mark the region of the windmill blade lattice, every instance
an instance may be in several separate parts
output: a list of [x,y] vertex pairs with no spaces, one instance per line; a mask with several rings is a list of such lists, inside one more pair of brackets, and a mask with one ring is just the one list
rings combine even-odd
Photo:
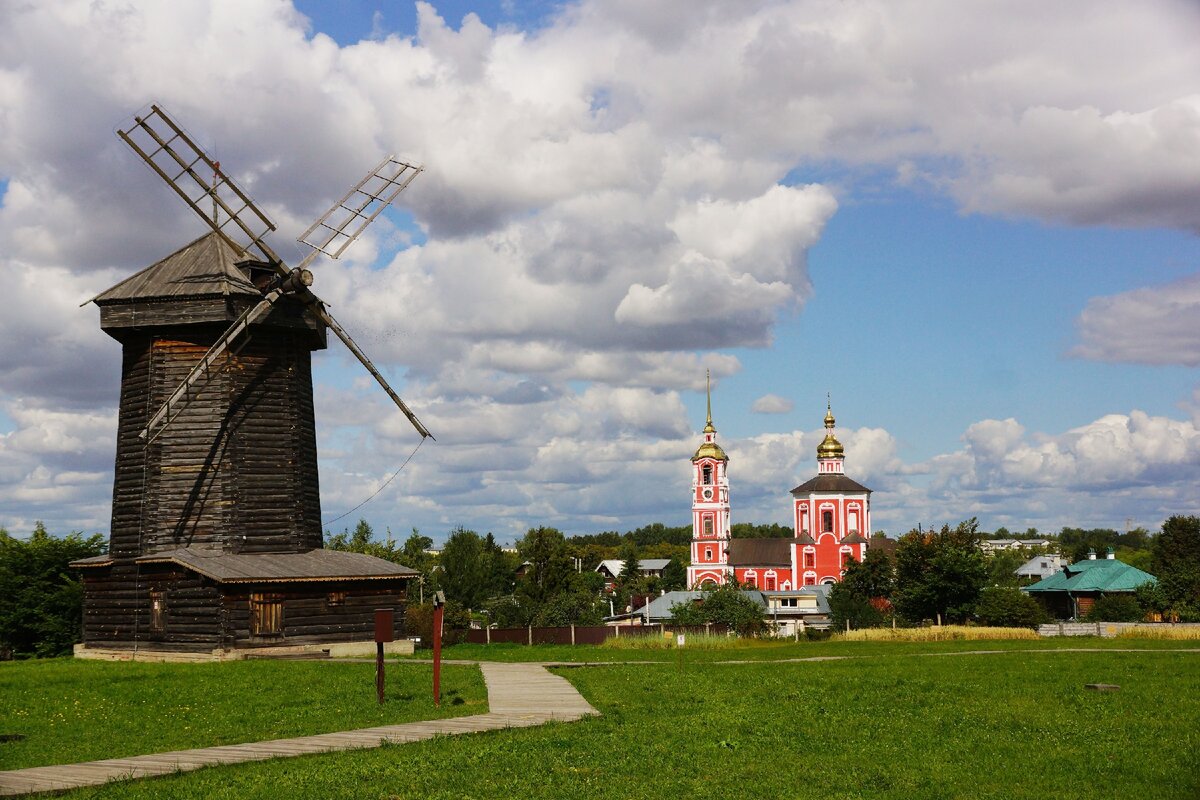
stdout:
[[389,155],[301,235],[297,241],[314,248],[299,265],[302,269],[321,253],[336,260],[361,234],[421,172],[424,168],[397,159],[394,155]]
[[433,436],[402,400],[341,325],[328,314],[322,301],[309,290],[313,274],[304,268],[322,253],[336,260],[424,169],[388,155],[298,239],[314,249],[291,271],[263,240],[276,226],[194,141],[191,137],[156,104],[147,115],[137,117],[117,134],[216,232],[234,248],[246,254],[255,249],[279,274],[264,290],[263,299],[245,310],[211,346],[138,434],[148,444],[172,422],[192,400],[198,390],[228,363],[225,353],[286,294],[304,303],[307,312],[329,327],[366,368],[424,439]]
[[219,163],[210,158],[158,105],[152,105],[150,113],[136,117],[125,129],[118,129],[117,133],[184,201],[189,207],[232,246],[243,252],[257,251],[267,262],[278,264],[281,260],[264,241],[265,236],[275,230],[275,226],[232,179],[220,171]]

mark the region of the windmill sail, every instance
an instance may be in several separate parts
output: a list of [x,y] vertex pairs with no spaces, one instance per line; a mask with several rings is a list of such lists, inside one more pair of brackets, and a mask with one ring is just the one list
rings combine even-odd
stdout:
[[[233,181],[220,171],[219,163],[210,158],[158,105],[152,105],[150,114],[135,117],[133,123],[117,133],[215,232],[242,253],[258,252],[278,274],[264,290],[264,299],[242,312],[193,367],[141,431],[139,437],[148,444],[177,417],[203,385],[229,361],[223,355],[285,295],[292,295],[303,303],[307,312],[332,329],[393,400],[422,437],[433,437],[340,324],[327,313],[321,300],[309,290],[313,274],[304,268],[322,253],[336,260],[421,172],[422,168],[388,155],[300,237],[300,241],[314,249],[291,271],[263,240],[276,226]],[[204,209],[205,203],[211,203],[211,217]]]

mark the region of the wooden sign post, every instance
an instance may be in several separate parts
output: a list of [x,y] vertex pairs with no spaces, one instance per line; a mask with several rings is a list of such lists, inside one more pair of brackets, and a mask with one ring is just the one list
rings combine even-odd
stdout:
[[434,607],[432,623],[433,651],[433,691],[435,706],[440,706],[440,684],[441,650],[443,619],[445,600],[444,592],[438,590],[435,595],[433,601]]
[[384,671],[384,643],[394,641],[394,610],[389,608],[375,609],[374,630],[374,636],[377,647],[376,670],[376,686],[378,703],[383,705],[384,699],[385,676]]

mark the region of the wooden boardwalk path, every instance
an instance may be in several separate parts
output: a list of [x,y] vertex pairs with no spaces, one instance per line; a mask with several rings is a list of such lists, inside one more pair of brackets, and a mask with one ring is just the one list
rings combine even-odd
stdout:
[[550,720],[571,721],[599,713],[564,679],[554,675],[538,663],[479,663],[488,689],[489,712],[481,715],[407,723],[310,736],[179,751],[74,764],[31,768],[0,772],[0,796],[61,790],[101,784],[110,781],[162,775],[209,766],[379,746],[384,743],[414,742],[436,736],[540,725]]

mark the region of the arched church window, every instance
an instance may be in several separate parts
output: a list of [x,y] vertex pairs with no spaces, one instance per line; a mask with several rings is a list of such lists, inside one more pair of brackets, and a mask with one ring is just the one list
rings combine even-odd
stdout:
[[713,470],[711,465],[707,464],[702,467],[702,483],[706,485],[711,485],[713,481]]
[[827,510],[822,512],[822,533],[833,532],[833,515],[832,511]]
[[712,536],[714,527],[713,524],[713,520],[711,516],[705,516],[703,523],[703,532],[705,536]]
[[712,561],[712,548],[705,548],[704,557],[706,561]]

